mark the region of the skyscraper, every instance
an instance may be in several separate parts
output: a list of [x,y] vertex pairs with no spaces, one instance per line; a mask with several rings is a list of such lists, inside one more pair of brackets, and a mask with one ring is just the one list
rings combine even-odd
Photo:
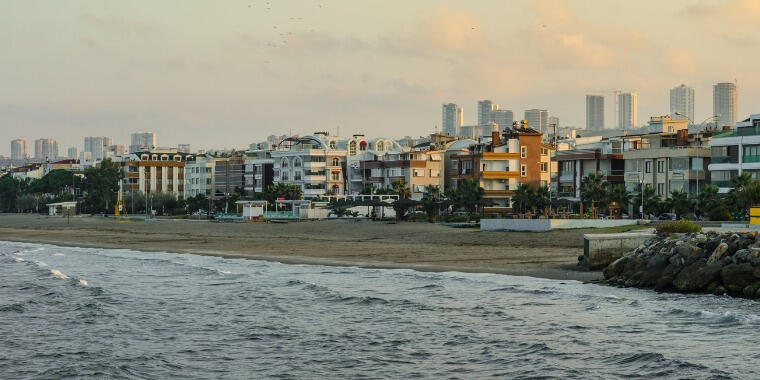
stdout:
[[489,122],[493,122],[499,125],[500,130],[511,126],[514,120],[514,116],[512,110],[502,110],[499,109],[491,111],[490,119]]
[[624,93],[618,94],[618,128],[627,129],[635,128],[637,124],[637,92],[631,92],[629,93]]
[[586,130],[600,130],[604,129],[604,97],[599,95],[586,95]]
[[489,100],[482,100],[478,102],[477,111],[477,125],[485,125],[491,121],[491,112],[498,109],[498,105]]
[[[682,85],[670,89],[670,113],[672,118],[677,119],[689,119],[693,124],[694,120],[694,89],[683,84]],[[681,115],[676,115],[677,112]]]
[[35,141],[35,159],[40,160],[52,160],[58,157],[58,144],[56,140],[51,138],[41,138],[36,140]]
[[463,125],[463,109],[456,104],[452,103],[443,104],[442,109],[442,133],[452,136],[456,136],[458,132],[458,128]]
[[722,82],[713,86],[713,114],[718,116],[718,126],[734,126],[737,120],[738,102],[738,93],[736,83],[726,82]]
[[529,127],[534,129],[540,132],[544,133],[548,132],[548,120],[549,118],[548,111],[543,109],[531,109],[525,111],[524,115],[526,120]]
[[157,148],[156,141],[156,134],[153,132],[137,132],[131,134],[131,143],[129,147],[129,152],[131,153],[143,150],[151,150]]
[[550,116],[549,119],[549,123],[550,129],[552,126],[556,126],[558,127],[560,126],[559,119],[558,117],[554,116]]
[[77,159],[79,154],[78,153],[78,149],[75,147],[69,147],[67,153],[67,158],[72,159]]
[[108,137],[84,137],[84,152],[91,152],[92,160],[101,160],[106,157],[107,147],[113,144],[112,138]]
[[11,159],[14,160],[18,160],[18,161],[27,159],[29,156],[29,151],[27,141],[22,139],[16,139],[11,141]]

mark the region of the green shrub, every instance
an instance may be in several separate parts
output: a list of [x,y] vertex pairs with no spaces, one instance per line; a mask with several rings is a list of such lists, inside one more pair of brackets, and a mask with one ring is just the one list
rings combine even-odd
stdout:
[[702,228],[699,224],[689,221],[685,219],[682,219],[677,221],[667,222],[657,226],[655,229],[657,234],[668,235],[674,233],[691,233],[700,232]]

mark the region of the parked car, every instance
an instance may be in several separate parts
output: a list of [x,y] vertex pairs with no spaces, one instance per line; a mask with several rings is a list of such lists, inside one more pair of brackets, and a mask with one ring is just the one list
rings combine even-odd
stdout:
[[659,215],[659,220],[676,220],[676,214],[672,213],[663,213]]

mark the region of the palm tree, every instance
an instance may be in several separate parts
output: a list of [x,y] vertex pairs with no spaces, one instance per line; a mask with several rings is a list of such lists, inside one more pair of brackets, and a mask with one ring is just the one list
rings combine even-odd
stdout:
[[484,189],[480,187],[479,182],[474,179],[466,179],[459,183],[456,190],[455,200],[456,206],[467,209],[471,213],[476,211],[478,205],[482,199],[485,193]]
[[589,205],[596,203],[596,207],[602,208],[604,203],[606,202],[608,184],[600,173],[592,172],[583,177],[581,187],[581,199]]
[[411,190],[407,185],[404,180],[397,180],[392,183],[392,187],[393,193],[399,196],[399,199],[407,199],[411,198]]
[[543,212],[549,207],[551,194],[548,186],[540,186],[535,190],[534,205],[537,209]]
[[630,193],[623,184],[618,184],[611,187],[609,191],[608,198],[610,202],[616,202],[622,210],[626,210],[631,199],[631,195]]
[[425,186],[422,204],[430,222],[434,222],[440,211],[441,205],[442,193],[439,186],[430,184]]
[[[743,215],[749,212],[749,208],[753,205],[760,203],[760,180],[750,180],[750,182],[743,184],[739,190],[733,192],[734,202],[737,207],[737,211]],[[743,173],[744,175],[749,173]]]
[[720,196],[718,187],[713,185],[709,185],[704,187],[698,197],[700,214],[706,216],[711,220],[730,220],[730,215],[724,201]]
[[731,184],[734,190],[739,191],[753,182],[753,180],[750,173],[744,172],[731,180]]
[[682,215],[688,213],[692,208],[692,202],[688,199],[688,195],[684,192],[677,190],[672,190],[670,198],[666,202],[669,209],[676,214],[676,218],[680,219]]
[[[649,185],[645,185],[643,189],[644,207],[644,214],[648,213],[658,215],[661,207],[662,202],[660,196],[656,194],[655,188]],[[637,210],[641,204],[642,196],[641,191],[636,195],[631,197],[631,201]]]
[[513,209],[515,209],[522,213],[531,208],[533,204],[535,196],[535,191],[529,184],[525,183],[521,183],[515,191],[514,195],[512,197],[512,201]]

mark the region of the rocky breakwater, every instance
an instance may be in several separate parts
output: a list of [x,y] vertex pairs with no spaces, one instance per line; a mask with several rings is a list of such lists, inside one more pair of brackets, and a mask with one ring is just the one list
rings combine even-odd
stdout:
[[606,267],[603,272],[606,284],[630,287],[653,288],[657,291],[704,292],[715,294],[727,294],[756,298],[760,298],[760,240],[757,236],[757,232],[741,233],[710,233],[700,233],[678,234],[654,237],[626,254]]

